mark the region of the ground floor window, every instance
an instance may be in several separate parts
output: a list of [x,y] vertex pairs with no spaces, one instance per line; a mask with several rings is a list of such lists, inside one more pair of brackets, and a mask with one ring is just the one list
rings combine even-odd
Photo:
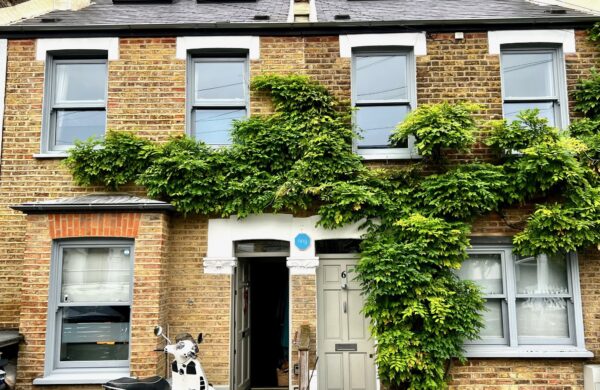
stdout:
[[53,351],[52,368],[79,368],[124,367],[128,366],[129,358],[133,246],[132,241],[93,240],[95,241],[61,241],[55,243],[49,302],[48,331],[48,345]]
[[485,326],[480,335],[480,339],[470,341],[466,347],[467,351],[476,351],[481,348],[495,346],[501,349],[526,347],[533,351],[540,347],[549,353],[554,349],[559,350],[564,346],[578,347],[583,348],[583,330],[579,284],[578,267],[576,254],[544,254],[532,257],[524,257],[514,254],[511,246],[498,246],[482,245],[473,247],[469,252],[469,257],[458,272],[459,278],[473,280],[481,287],[486,301],[483,314]]

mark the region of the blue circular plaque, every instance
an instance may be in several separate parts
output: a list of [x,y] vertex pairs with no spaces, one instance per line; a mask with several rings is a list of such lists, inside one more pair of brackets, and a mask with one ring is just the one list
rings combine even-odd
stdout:
[[311,240],[309,236],[307,234],[303,233],[299,233],[295,238],[295,243],[296,247],[300,250],[305,250],[309,248]]

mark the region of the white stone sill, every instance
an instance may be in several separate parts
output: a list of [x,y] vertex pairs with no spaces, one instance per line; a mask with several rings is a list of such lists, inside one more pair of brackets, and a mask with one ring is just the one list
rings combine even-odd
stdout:
[[68,157],[68,153],[66,152],[58,152],[56,153],[43,153],[35,154],[34,153],[33,158],[38,159],[63,159]]
[[354,151],[364,160],[405,160],[420,159],[423,157],[415,154],[411,154],[408,152],[396,152],[392,150],[386,152],[378,153],[374,153],[369,149],[364,149],[362,150]]
[[523,346],[513,348],[506,346],[488,346],[469,345],[465,347],[465,356],[468,358],[590,358],[594,357],[594,353],[583,348],[554,345],[545,345]]
[[58,369],[53,371],[48,375],[41,378],[37,378],[33,380],[33,385],[42,385],[95,384],[102,384],[114,379],[115,379],[130,375],[128,368],[113,368],[99,369]]

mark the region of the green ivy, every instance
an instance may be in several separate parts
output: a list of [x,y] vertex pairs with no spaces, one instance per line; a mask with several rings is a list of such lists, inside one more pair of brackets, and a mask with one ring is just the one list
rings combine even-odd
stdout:
[[404,121],[398,125],[391,137],[392,144],[403,144],[410,135],[415,136],[416,140],[415,145],[420,155],[435,158],[440,158],[442,148],[448,148],[466,152],[474,141],[473,132],[478,128],[472,114],[481,109],[478,105],[468,103],[450,104],[445,102],[437,105],[423,105],[408,114]]
[[392,383],[398,388],[425,389],[438,389],[444,386],[446,378],[446,366],[452,357],[462,357],[462,344],[466,338],[476,338],[483,323],[479,314],[483,309],[483,300],[477,287],[469,282],[459,280],[452,270],[458,269],[467,256],[466,249],[469,245],[467,225],[460,223],[449,223],[439,218],[425,217],[419,214],[413,214],[390,225],[384,226],[367,235],[362,245],[361,259],[357,266],[358,276],[362,284],[366,299],[364,311],[372,320],[371,332],[377,341],[377,362],[381,379],[386,383]]
[[432,175],[423,180],[415,196],[420,200],[420,208],[429,214],[459,220],[467,220],[476,215],[496,210],[505,198],[504,190],[509,186],[509,179],[502,167],[489,164],[467,164],[456,167],[441,175]]
[[[463,360],[462,344],[479,336],[483,300],[475,284],[457,279],[455,271],[467,257],[469,222],[476,216],[524,202],[538,203],[524,230],[513,238],[517,252],[529,255],[564,252],[600,243],[600,185],[596,168],[600,150],[597,120],[574,121],[569,134],[554,129],[533,110],[522,112],[515,121],[496,121],[491,126],[478,124],[473,116],[480,107],[469,103],[424,105],[412,112],[390,137],[396,145],[410,136],[416,137],[416,148],[424,159],[396,169],[373,169],[366,167],[351,148],[356,135],[351,125],[349,107],[338,104],[324,87],[305,77],[268,75],[254,78],[251,88],[271,96],[276,113],[234,122],[231,147],[214,148],[185,136],[157,145],[125,133],[108,133],[105,140],[77,143],[66,162],[77,183],[84,185],[103,185],[112,190],[131,181],[143,186],[151,197],[169,201],[180,213],[240,217],[267,212],[317,212],[322,227],[335,228],[361,221],[367,229],[357,270],[366,298],[365,312],[372,320],[372,333],[377,343],[377,362],[381,379],[389,386],[405,389],[438,389],[444,387],[448,363],[455,358]],[[443,154],[449,150],[467,151],[473,143],[475,133],[487,134],[487,143],[498,152],[496,161],[450,164]]]
[[590,77],[584,79],[580,79],[576,85],[576,89],[572,94],[576,102],[574,108],[578,111],[582,113],[587,117],[594,119],[600,119],[600,74],[596,69],[592,69]]
[[71,149],[65,163],[70,170],[77,184],[86,186],[97,185],[103,186],[110,190],[116,190],[121,186],[136,180],[139,174],[145,170],[153,159],[155,150],[151,142],[126,132],[108,132],[103,140],[91,139],[85,142],[76,141],[75,147]]

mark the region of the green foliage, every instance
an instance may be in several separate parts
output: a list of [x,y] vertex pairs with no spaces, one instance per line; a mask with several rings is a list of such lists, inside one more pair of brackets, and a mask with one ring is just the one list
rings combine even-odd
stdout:
[[117,190],[120,186],[134,181],[141,172],[146,168],[153,157],[155,149],[150,142],[125,132],[108,132],[104,140],[91,139],[85,142],[77,141],[74,148],[70,150],[69,156],[65,161],[66,166],[70,169],[74,179],[78,185],[101,185],[111,190]]
[[600,119],[600,74],[597,70],[592,69],[591,74],[588,78],[580,79],[577,84],[573,96],[575,100],[574,108],[585,115],[586,117],[594,119]]
[[473,133],[479,129],[473,116],[479,107],[470,103],[426,105],[416,109],[394,132],[391,138],[395,144],[413,134],[420,154],[428,158],[400,169],[373,169],[365,167],[351,148],[355,134],[351,125],[349,107],[340,107],[324,88],[303,76],[257,76],[251,87],[271,96],[276,113],[234,122],[231,147],[215,149],[188,137],[177,137],[159,146],[125,133],[108,133],[105,140],[81,142],[72,149],[66,163],[79,185],[103,185],[112,190],[132,181],[145,187],[149,196],[170,201],[181,213],[243,217],[264,212],[300,212],[311,208],[320,215],[319,225],[333,229],[361,221],[367,229],[358,270],[366,300],[365,313],[372,318],[372,333],[377,342],[377,360],[380,376],[386,385],[406,389],[438,389],[444,386],[446,367],[451,358],[462,358],[462,342],[477,337],[483,308],[480,292],[472,283],[458,280],[454,272],[466,257],[469,229],[464,221],[508,205],[535,200],[549,194],[555,203],[538,205],[523,231],[514,238],[517,250],[526,255],[567,251],[600,242],[600,186],[597,165],[600,155],[599,119],[574,121],[569,136],[554,129],[532,109],[521,113],[516,122],[494,122],[487,142],[500,153],[499,165],[475,162],[452,166],[441,165],[445,149],[467,150],[474,141]]
[[589,40],[593,42],[600,42],[600,23],[596,23],[589,31]]
[[537,196],[544,194],[551,190],[566,189],[580,186],[585,184],[587,171],[581,163],[579,157],[587,149],[584,143],[568,136],[561,136],[556,140],[546,141],[522,150],[522,155],[507,162],[505,166],[507,171],[512,176],[510,193],[515,197],[520,196],[522,201],[528,197]]
[[372,333],[377,341],[377,362],[381,379],[400,388],[417,389],[438,389],[443,387],[445,382],[445,366],[450,359],[455,357],[462,358],[462,345],[467,338],[476,338],[482,323],[479,314],[483,309],[483,301],[478,290],[472,283],[459,280],[451,270],[459,268],[462,261],[466,259],[469,227],[460,223],[449,223],[439,218],[428,218],[416,213],[368,234],[363,242],[361,259],[357,267],[358,277],[362,283],[366,299],[364,311],[372,320]]
[[[583,209],[569,205],[552,204],[554,205],[539,205],[529,219],[526,227],[523,232],[518,233],[514,238],[515,251],[527,256],[537,255],[543,253],[565,253],[600,242],[600,221],[597,204],[595,210]],[[596,190],[596,203],[599,198]]]
[[478,128],[472,114],[478,111],[481,107],[475,104],[465,103],[451,104],[445,103],[430,105],[422,105],[407,115],[405,119],[395,130],[390,138],[393,144],[403,143],[411,134],[416,137],[416,147],[420,155],[440,158],[442,148],[448,148],[466,152],[474,141],[473,131]]
[[416,196],[420,201],[421,210],[427,210],[428,214],[461,220],[467,220],[473,216],[497,209],[504,199],[503,191],[508,187],[508,178],[502,167],[489,164],[469,164],[456,167],[443,174],[429,176],[421,183]]
[[517,119],[513,121],[503,120],[492,122],[492,130],[486,141],[487,144],[502,153],[510,153],[513,151],[519,151],[542,142],[555,140],[559,137],[557,129],[550,127],[546,118],[539,117],[539,109],[530,109],[522,111],[517,115]]

